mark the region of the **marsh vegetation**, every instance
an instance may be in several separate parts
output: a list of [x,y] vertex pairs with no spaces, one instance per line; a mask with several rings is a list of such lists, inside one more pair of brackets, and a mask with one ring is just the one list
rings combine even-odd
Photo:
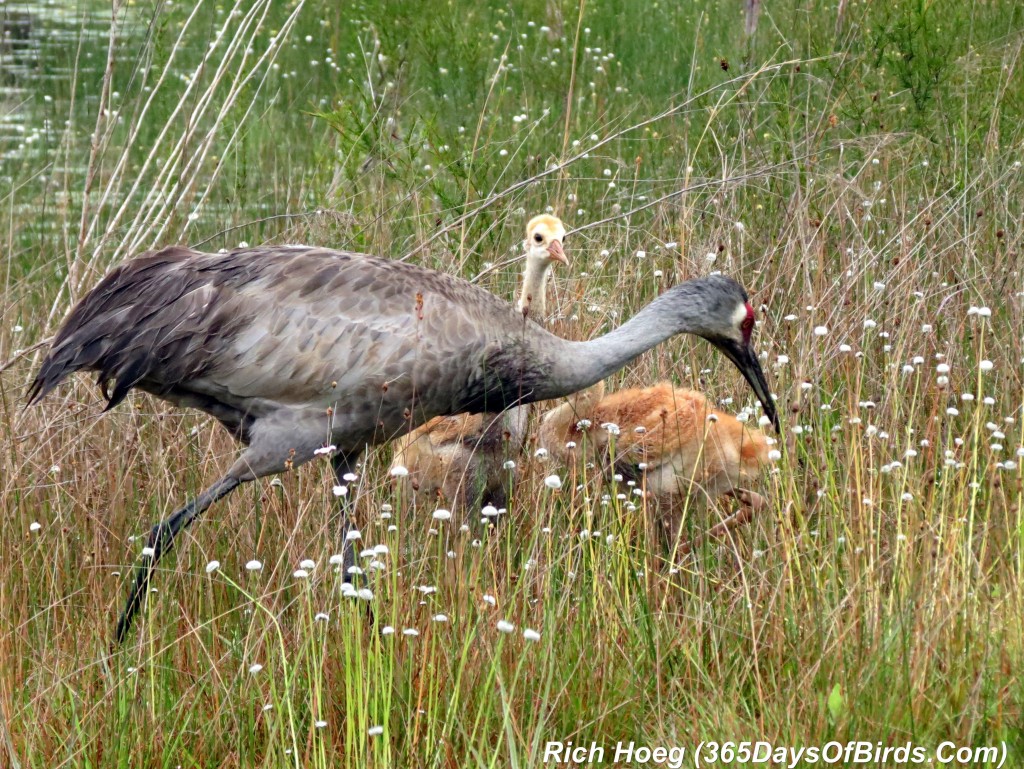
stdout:
[[[739,0],[547,2],[411,2],[122,2],[52,1],[0,7],[0,197],[3,219],[0,367],[0,766],[539,766],[548,739],[691,746],[706,738],[817,745],[831,739],[985,746],[1003,740],[1019,762],[1024,714],[1024,526],[1021,475],[1024,464],[1024,76],[1024,8],[1016,2],[764,2],[755,26]],[[163,563],[136,636],[109,656],[112,621],[150,525],[219,475],[237,449],[214,421],[138,393],[107,415],[94,383],[80,376],[28,411],[23,398],[46,340],[72,303],[113,264],[149,247],[177,242],[214,250],[249,243],[306,242],[415,260],[514,297],[525,218],[549,208],[568,224],[571,267],[552,276],[548,302],[556,332],[583,340],[610,329],[679,280],[721,269],[751,289],[759,322],[754,337],[782,412],[784,450],[755,487],[769,502],[750,525],[674,558],[651,528],[643,496],[583,464],[568,468],[527,451],[517,463],[507,513],[467,527],[420,506],[409,512],[389,478],[390,448],[368,452],[353,487],[375,627],[361,599],[342,596],[332,556],[340,551],[328,462],[256,483],[210,511]],[[757,420],[755,401],[733,367],[702,342],[673,340],[608,382],[610,390],[667,380],[702,391],[719,408]],[[683,513],[682,531],[693,538],[731,510],[696,497]]]

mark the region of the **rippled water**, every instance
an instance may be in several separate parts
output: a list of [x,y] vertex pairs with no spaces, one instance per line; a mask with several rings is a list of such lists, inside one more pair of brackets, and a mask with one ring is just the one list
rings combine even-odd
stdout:
[[[67,0],[43,0],[39,2],[0,2],[0,160],[19,163],[44,157],[47,146],[59,141],[73,107],[75,115],[82,116],[95,112],[106,56],[106,47],[111,19],[110,5],[96,4],[92,9]],[[129,10],[118,20],[121,39],[126,41],[142,32]],[[121,45],[114,60],[128,60],[131,56],[131,45]]]
[[[277,153],[306,152],[307,134],[293,128],[311,119],[301,111],[311,103],[307,90],[314,78],[293,79],[302,61],[322,54],[301,51],[292,39],[275,40],[296,4],[250,0],[232,4],[172,2],[126,4],[112,20],[110,3],[99,0],[43,0],[39,2],[0,2],[0,196],[13,224],[10,237],[24,269],[31,269],[41,239],[50,239],[59,252],[76,247],[83,214],[90,234],[81,255],[88,259],[110,224],[113,243],[124,232],[142,231],[164,241],[199,239],[230,224],[233,216],[260,214],[274,207],[268,203],[267,166],[281,168]],[[116,32],[111,89],[100,127],[108,139],[93,165],[94,178],[86,179],[106,69],[112,23]],[[228,105],[232,82],[245,79],[244,91]],[[244,33],[249,46],[230,54],[232,41]],[[217,128],[204,155],[199,145]],[[217,166],[230,150],[230,165]],[[278,61],[269,69],[268,49]],[[221,63],[227,63],[225,74],[216,75]],[[116,259],[125,255],[108,251]]]

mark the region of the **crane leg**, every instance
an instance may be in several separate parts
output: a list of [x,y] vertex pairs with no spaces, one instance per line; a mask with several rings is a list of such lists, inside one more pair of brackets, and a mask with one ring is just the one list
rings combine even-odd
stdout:
[[[341,517],[340,533],[342,538],[342,562],[343,582],[353,584],[353,576],[348,569],[356,565],[356,541],[349,538],[349,533],[357,530],[351,516],[354,506],[354,494],[349,494],[339,498],[339,510]],[[343,478],[347,473],[353,472],[359,454],[351,455],[337,454],[331,459],[337,485],[352,485]],[[366,609],[370,622],[374,622],[375,615],[371,606],[366,603]]]
[[196,498],[188,503],[154,526],[149,536],[148,545],[154,553],[150,556],[144,556],[143,561],[135,568],[134,581],[125,605],[116,625],[114,645],[122,644],[144,600],[152,573],[163,554],[170,549],[177,534],[191,523],[211,505],[235,489],[242,482],[237,478],[229,475],[222,478]]
[[[355,542],[349,538],[349,533],[357,530],[350,516],[353,506],[352,495],[340,496],[339,509],[341,517],[341,529],[343,562],[342,566],[343,582],[351,583],[353,575],[348,570],[356,564],[356,552]],[[332,465],[336,482],[339,486],[347,486],[351,484],[343,478],[346,474],[354,471],[355,464],[357,457],[338,453],[332,457]]]

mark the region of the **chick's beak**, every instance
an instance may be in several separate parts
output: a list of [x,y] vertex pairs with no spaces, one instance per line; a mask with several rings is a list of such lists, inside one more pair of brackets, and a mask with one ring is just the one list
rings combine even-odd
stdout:
[[553,239],[548,246],[548,252],[552,259],[565,265],[568,266],[568,260],[563,250],[561,241],[557,239]]

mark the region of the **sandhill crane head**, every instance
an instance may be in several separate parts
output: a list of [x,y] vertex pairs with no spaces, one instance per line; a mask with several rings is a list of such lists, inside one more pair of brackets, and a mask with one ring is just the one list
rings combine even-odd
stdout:
[[780,430],[777,412],[765,377],[752,343],[752,334],[755,323],[755,314],[745,290],[738,282],[723,275],[715,274],[680,285],[677,289],[688,287],[686,302],[680,302],[681,322],[689,331],[705,338],[726,355],[741,372],[763,406],[765,414],[771,421],[776,431]]
[[559,218],[546,214],[533,217],[527,224],[524,246],[528,259],[537,260],[543,262],[557,261],[568,266],[568,260],[563,250],[563,242],[566,232],[564,225]]

